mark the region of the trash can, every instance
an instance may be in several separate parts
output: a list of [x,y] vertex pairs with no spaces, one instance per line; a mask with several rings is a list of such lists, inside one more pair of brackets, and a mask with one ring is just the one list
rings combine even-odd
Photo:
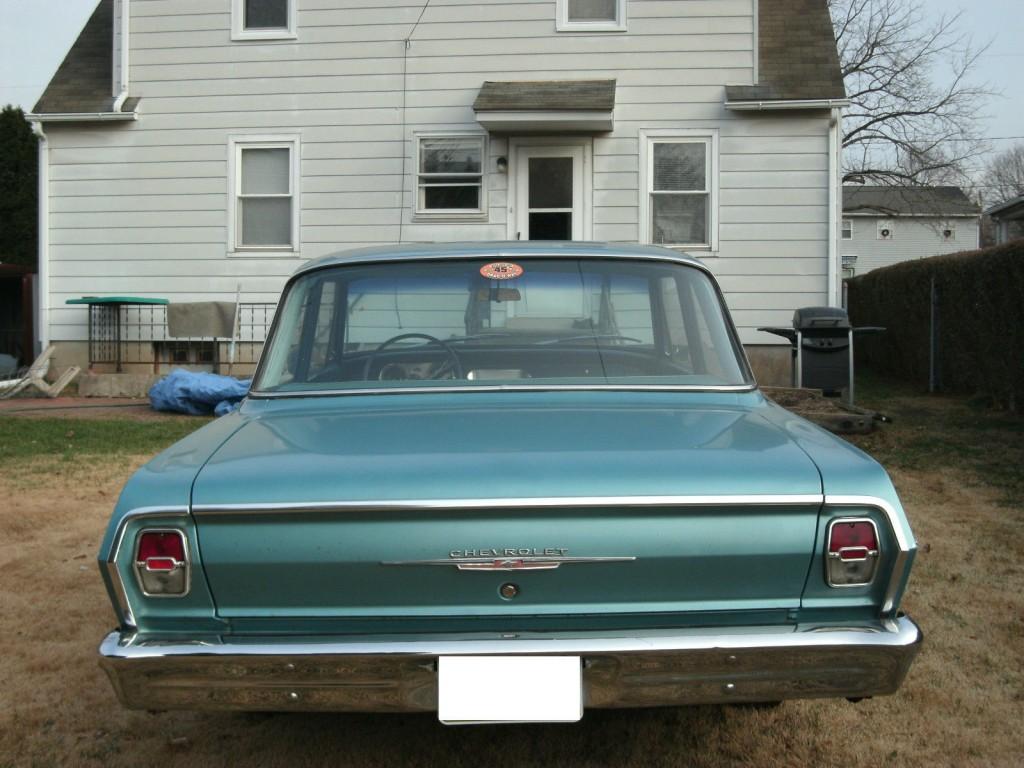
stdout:
[[854,349],[853,340],[855,334],[882,332],[885,328],[871,327],[852,327],[845,309],[834,307],[806,307],[795,310],[792,328],[768,327],[758,329],[787,339],[791,342],[792,366],[792,385],[797,388],[819,389],[826,395],[839,395],[844,388],[848,388],[848,400],[852,405],[854,393]]

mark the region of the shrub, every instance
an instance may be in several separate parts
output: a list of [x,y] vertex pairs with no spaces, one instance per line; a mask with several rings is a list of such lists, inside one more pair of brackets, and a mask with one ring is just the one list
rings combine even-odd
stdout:
[[1024,239],[996,247],[900,263],[851,279],[848,283],[848,303],[853,324],[886,326],[886,334],[858,341],[857,361],[868,368],[924,387],[929,383],[932,291],[933,280],[937,297],[936,368],[939,386],[944,391],[983,395],[1012,410],[1024,410]]

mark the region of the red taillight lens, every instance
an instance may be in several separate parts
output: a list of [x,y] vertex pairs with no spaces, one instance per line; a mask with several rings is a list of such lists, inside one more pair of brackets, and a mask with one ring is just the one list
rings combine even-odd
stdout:
[[188,593],[190,578],[190,571],[185,533],[179,530],[149,530],[140,532],[136,544],[136,554],[134,566],[138,582],[143,594],[149,597],[181,597]]
[[838,519],[829,524],[826,557],[826,574],[828,584],[833,587],[844,587],[865,586],[873,581],[877,568],[880,555],[880,546],[876,525],[871,519]]
[[875,526],[870,521],[838,521],[832,527],[829,543],[829,552],[837,555],[843,560],[861,560],[868,556],[870,552],[879,550]]
[[138,560],[145,562],[151,558],[168,559],[175,561],[184,561],[184,542],[181,534],[174,532],[143,532],[139,538]]

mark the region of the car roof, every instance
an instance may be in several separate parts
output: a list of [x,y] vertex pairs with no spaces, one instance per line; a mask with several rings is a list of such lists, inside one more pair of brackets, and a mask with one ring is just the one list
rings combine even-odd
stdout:
[[708,271],[705,265],[694,257],[662,247],[598,242],[560,241],[492,241],[486,242],[426,243],[379,246],[341,251],[311,260],[296,270],[296,275],[310,271],[332,266],[387,261],[429,260],[443,258],[473,258],[498,259],[531,257],[568,258],[643,258],[675,261]]

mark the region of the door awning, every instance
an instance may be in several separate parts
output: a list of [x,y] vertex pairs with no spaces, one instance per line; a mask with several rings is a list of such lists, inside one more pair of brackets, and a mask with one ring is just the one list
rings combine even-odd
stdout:
[[545,132],[569,132],[586,133],[607,132],[613,130],[616,80],[565,80],[559,81],[485,81],[473,105],[477,120],[488,131],[506,133]]

